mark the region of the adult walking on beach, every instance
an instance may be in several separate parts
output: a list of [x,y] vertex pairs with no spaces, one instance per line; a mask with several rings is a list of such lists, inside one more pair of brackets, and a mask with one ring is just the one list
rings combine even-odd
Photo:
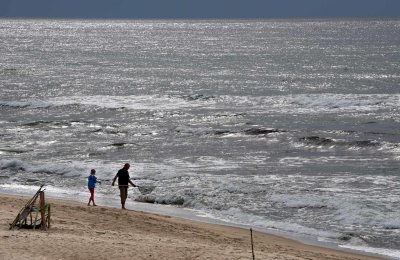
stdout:
[[119,170],[113,179],[112,186],[114,186],[116,180],[118,177],[118,184],[120,192],[120,194],[122,209],[127,209],[125,208],[125,204],[128,194],[128,186],[129,182],[133,187],[136,187],[136,185],[131,181],[130,176],[128,171],[130,167],[130,163],[126,163],[123,168]]

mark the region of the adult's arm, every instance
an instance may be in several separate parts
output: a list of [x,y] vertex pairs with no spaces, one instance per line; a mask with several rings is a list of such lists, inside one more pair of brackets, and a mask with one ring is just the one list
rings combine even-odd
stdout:
[[113,187],[118,176],[118,172],[113,179],[112,184]]
[[130,178],[128,181],[133,187],[137,187],[136,186],[131,180]]

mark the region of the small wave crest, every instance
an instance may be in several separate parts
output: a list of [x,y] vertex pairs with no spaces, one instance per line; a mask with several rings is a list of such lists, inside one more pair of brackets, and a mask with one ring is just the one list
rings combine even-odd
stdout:
[[34,175],[40,175],[44,174],[49,175],[59,175],[67,177],[73,177],[80,176],[86,170],[80,166],[67,163],[54,164],[50,162],[45,164],[42,163],[39,165],[33,162],[27,162],[15,159],[0,159],[0,170],[7,170],[13,172],[20,171]]
[[140,195],[134,200],[138,202],[153,203],[167,205],[182,205],[185,203],[185,199],[183,197],[174,195],[168,196],[158,197],[155,195]]
[[0,169],[3,170],[10,169],[8,170],[16,171],[20,171],[18,170],[24,171],[27,167],[24,162],[23,162],[19,160],[15,160],[1,159],[0,162]]

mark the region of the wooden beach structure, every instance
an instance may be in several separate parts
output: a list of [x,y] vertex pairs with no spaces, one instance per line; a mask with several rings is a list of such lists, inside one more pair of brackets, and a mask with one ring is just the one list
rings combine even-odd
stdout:
[[43,184],[31,199],[30,199],[20,211],[14,220],[12,224],[10,224],[10,230],[16,227],[23,228],[35,229],[40,228],[43,230],[48,230],[50,227],[51,211],[50,204],[45,203],[45,195],[43,187]]

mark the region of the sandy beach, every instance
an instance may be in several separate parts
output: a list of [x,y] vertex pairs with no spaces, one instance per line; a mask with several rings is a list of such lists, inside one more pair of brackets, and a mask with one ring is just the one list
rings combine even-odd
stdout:
[[[47,198],[47,202],[51,204],[52,210],[52,218],[51,227],[48,231],[21,229],[9,230],[9,225],[21,209],[30,198],[28,197],[0,194],[0,259],[138,259],[252,259],[251,243],[249,230],[219,225],[209,224],[130,210],[124,210],[99,206],[88,206],[83,203]],[[373,257],[302,244],[296,241],[268,234],[253,231],[255,259],[336,259],[340,260],[353,259],[379,259]]]

